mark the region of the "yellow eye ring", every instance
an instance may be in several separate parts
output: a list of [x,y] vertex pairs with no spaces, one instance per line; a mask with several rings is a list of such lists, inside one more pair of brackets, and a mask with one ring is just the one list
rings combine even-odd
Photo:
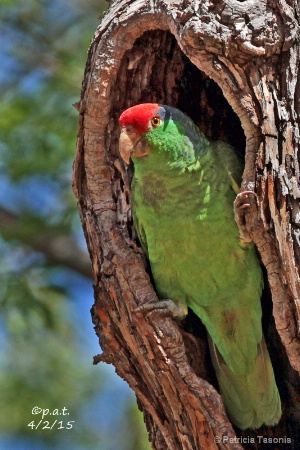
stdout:
[[161,122],[161,119],[158,117],[156,116],[151,119],[151,124],[154,128],[159,126]]

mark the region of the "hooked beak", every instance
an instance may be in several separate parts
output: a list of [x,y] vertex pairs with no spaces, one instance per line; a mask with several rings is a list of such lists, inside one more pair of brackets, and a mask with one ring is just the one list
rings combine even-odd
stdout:
[[131,127],[122,127],[119,142],[119,152],[123,160],[128,164],[130,163],[130,157],[135,156],[133,157],[138,157],[143,156],[149,153],[149,148],[146,144],[142,136],[137,134]]

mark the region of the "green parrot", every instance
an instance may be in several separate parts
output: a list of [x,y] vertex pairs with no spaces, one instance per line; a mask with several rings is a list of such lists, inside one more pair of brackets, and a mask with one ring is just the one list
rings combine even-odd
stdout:
[[[120,117],[120,155],[127,164],[132,160],[134,164],[134,174],[131,188],[133,219],[141,244],[149,260],[157,293],[162,302],[145,305],[145,309],[169,308],[174,317],[184,317],[190,307],[203,322],[209,334],[210,351],[220,390],[227,413],[232,423],[241,429],[258,428],[264,424],[270,426],[278,423],[281,416],[281,404],[268,351],[263,337],[261,320],[262,314],[260,301],[263,285],[262,273],[255,246],[242,242],[234,218],[233,204],[241,181],[243,164],[233,148],[225,142],[210,142],[189,118],[179,110],[169,106],[150,103],[145,103],[128,108]],[[247,208],[248,191],[240,194],[240,208]]]

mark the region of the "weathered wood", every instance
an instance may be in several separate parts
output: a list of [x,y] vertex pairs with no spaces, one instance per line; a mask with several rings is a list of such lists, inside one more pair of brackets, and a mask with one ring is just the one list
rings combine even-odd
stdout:
[[[273,312],[276,328],[271,324],[266,331],[284,405],[284,416],[278,427],[263,430],[264,436],[277,437],[297,434],[297,409],[300,403],[298,389],[300,365],[299,319],[300,314],[299,275],[300,254],[299,171],[299,141],[300,85],[298,71],[300,55],[299,36],[299,8],[296,1],[181,0],[172,2],[166,0],[136,1],[110,1],[110,8],[99,25],[89,52],[79,107],[80,115],[77,151],[74,167],[74,188],[88,245],[95,278],[95,304],[93,308],[93,319],[104,353],[97,359],[115,364],[117,371],[135,391],[145,416],[151,442],[155,449],[186,449],[241,448],[240,440],[232,441],[234,432],[226,416],[219,396],[211,384],[214,380],[205,358],[206,343],[204,331],[194,339],[188,331],[196,329],[188,324],[177,324],[170,319],[145,317],[133,312],[136,306],[157,299],[147,271],[145,259],[136,243],[130,208],[130,182],[132,168],[126,169],[118,156],[118,117],[125,108],[144,101],[155,101],[176,106],[188,113],[210,138],[227,140],[245,153],[245,168],[242,188],[256,190],[258,198],[258,218],[246,216],[245,230],[256,244],[266,271],[273,302]],[[255,432],[243,432],[237,436],[252,436],[256,443],[244,442],[245,447],[260,448]],[[265,291],[263,307],[269,308]],[[270,315],[266,314],[266,323],[271,322]]]

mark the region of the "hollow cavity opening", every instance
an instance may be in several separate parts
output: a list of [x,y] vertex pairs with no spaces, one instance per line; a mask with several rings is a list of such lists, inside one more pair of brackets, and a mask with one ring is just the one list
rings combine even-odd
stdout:
[[209,139],[227,141],[242,155],[245,151],[245,136],[239,119],[225,98],[219,86],[203,72],[198,69],[185,55],[179,47],[175,38],[170,32],[159,30],[153,30],[146,32],[136,40],[132,48],[126,52],[122,60],[115,87],[119,101],[117,114],[121,113],[125,109],[138,103],[155,102],[176,107],[191,117],[201,130]]
[[[132,48],[124,54],[112,93],[113,99],[111,103],[113,107],[112,114],[116,125],[121,112],[129,107],[140,103],[151,102],[170,105],[176,107],[188,115],[199,127],[204,134],[211,140],[222,140],[228,142],[241,154],[245,154],[246,139],[239,119],[225,98],[220,87],[203,72],[196,67],[185,55],[180,48],[174,36],[169,32],[161,30],[152,30],[145,33],[136,40]],[[265,276],[265,290],[263,294],[263,308],[264,312],[263,321],[265,335],[267,339],[272,360],[276,360],[274,367],[281,367],[282,375],[275,370],[280,390],[284,390],[283,384],[289,367],[284,350],[276,332],[276,328],[271,318],[271,299]],[[206,342],[204,327],[199,327],[198,319],[190,313],[189,322],[185,324],[187,330]],[[119,130],[116,126],[112,134],[116,144],[112,148],[112,156],[117,157]],[[129,237],[136,238],[130,215],[127,222]],[[125,186],[129,186],[132,172],[130,168],[123,174]],[[209,366],[209,362],[200,361],[197,373],[205,377],[200,372]],[[209,379],[214,381],[212,370],[209,369]],[[207,355],[209,350],[205,349],[203,353]],[[128,197],[124,203],[128,204]]]

